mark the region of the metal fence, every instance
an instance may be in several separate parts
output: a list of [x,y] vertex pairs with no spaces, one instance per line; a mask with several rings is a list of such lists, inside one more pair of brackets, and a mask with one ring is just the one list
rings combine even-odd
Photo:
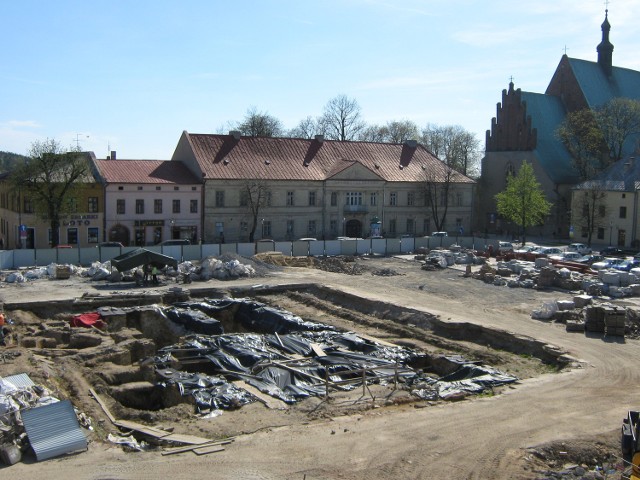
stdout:
[[[161,246],[149,246],[143,248],[172,257],[180,261],[198,261],[209,256],[218,256],[227,253],[250,257],[257,253],[276,251],[288,256],[380,255],[384,256],[391,255],[410,254],[421,248],[431,249],[436,248],[447,248],[454,244],[466,248],[482,250],[490,244],[497,248],[498,240],[475,237],[405,237],[399,238],[352,239],[340,240],[260,241],[253,243],[237,243]],[[90,247],[86,248],[70,248],[24,249],[0,251],[0,269],[16,269],[26,267],[49,265],[53,263],[89,266],[95,262],[105,262],[120,255],[136,250],[139,247]]]

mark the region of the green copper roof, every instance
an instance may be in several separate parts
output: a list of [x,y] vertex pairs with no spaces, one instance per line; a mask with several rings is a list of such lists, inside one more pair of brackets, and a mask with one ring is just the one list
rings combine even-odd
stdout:
[[583,92],[590,108],[596,108],[604,104],[612,98],[621,97],[633,99],[640,99],[640,72],[620,67],[612,67],[612,76],[608,78],[598,63],[577,59],[569,58],[569,62],[579,85]]
[[574,183],[578,180],[578,175],[572,165],[572,158],[555,132],[565,118],[566,112],[560,99],[554,96],[528,92],[522,92],[521,97],[523,102],[526,102],[526,114],[531,117],[532,127],[537,129],[537,145],[535,151],[537,157],[541,165],[555,184]]

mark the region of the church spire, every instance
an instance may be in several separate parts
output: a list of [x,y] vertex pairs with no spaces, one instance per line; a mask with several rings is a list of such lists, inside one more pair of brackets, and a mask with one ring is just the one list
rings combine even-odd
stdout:
[[598,63],[606,75],[610,76],[612,72],[612,55],[614,47],[609,40],[609,35],[611,27],[608,20],[608,8],[605,11],[605,19],[601,26],[602,32],[602,42],[597,46],[598,58]]

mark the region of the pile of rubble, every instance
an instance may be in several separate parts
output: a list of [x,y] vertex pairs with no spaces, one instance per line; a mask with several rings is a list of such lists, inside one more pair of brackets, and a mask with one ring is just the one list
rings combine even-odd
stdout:
[[605,295],[616,298],[640,295],[640,269],[633,269],[629,272],[614,270],[601,270],[596,273],[580,273],[564,267],[556,267],[546,258],[538,258],[533,262],[514,259],[509,261],[498,261],[494,268],[488,264],[483,264],[479,271],[473,274],[473,278],[500,286],[531,288],[548,288],[553,287],[572,291],[581,290],[589,295],[596,296]]
[[437,248],[420,254],[416,256],[416,259],[424,261],[423,268],[425,270],[431,270],[435,268],[444,268],[456,264],[471,265],[483,264],[487,261],[485,257],[477,256],[473,250],[462,249],[451,246],[454,248],[446,249]]
[[634,308],[618,306],[607,302],[599,302],[590,295],[575,295],[572,300],[557,300],[543,303],[540,308],[534,309],[531,313],[532,319],[549,320],[565,324],[567,331],[603,334],[608,337],[621,337],[628,336],[637,337],[640,333],[640,311]]

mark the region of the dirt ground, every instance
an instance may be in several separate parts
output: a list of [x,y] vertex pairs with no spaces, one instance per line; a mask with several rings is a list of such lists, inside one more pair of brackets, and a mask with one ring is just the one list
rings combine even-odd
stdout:
[[[88,391],[100,387],[103,376],[118,373],[92,361],[78,362],[56,348],[8,346],[3,353],[12,353],[0,366],[0,374],[28,373],[34,381],[43,383],[92,418],[94,430],[88,433],[89,451],[41,462],[28,458],[5,471],[21,478],[51,478],[134,479],[144,478],[367,479],[424,478],[515,479],[544,478],[544,471],[578,464],[588,466],[606,461],[613,467],[620,462],[619,428],[626,411],[638,408],[640,351],[637,339],[615,340],[567,332],[564,325],[532,319],[529,313],[545,301],[573,298],[573,292],[497,287],[463,275],[464,266],[426,272],[411,258],[357,258],[357,268],[349,270],[353,275],[308,268],[267,269],[263,277],[225,281],[194,282],[184,288],[225,290],[253,286],[258,299],[294,312],[305,318],[432,353],[455,353],[484,362],[522,379],[517,384],[456,402],[424,402],[387,386],[371,386],[373,396],[336,393],[329,399],[311,398],[282,409],[270,409],[257,402],[209,419],[196,416],[192,405],[184,404],[158,411],[134,410],[109,402],[118,417],[211,439],[235,438],[222,452],[199,456],[189,452],[163,457],[160,449],[144,452],[127,452],[105,440],[107,433],[117,431]],[[296,285],[322,285],[385,307],[391,304],[435,315],[443,322],[470,326],[477,325],[540,341],[573,361],[565,368],[544,364],[534,357],[477,343],[473,338],[454,340],[438,337],[410,323],[399,323],[386,311],[365,311],[364,302],[345,309],[304,290],[293,294]],[[8,313],[15,320],[14,333],[30,334],[44,319],[27,310],[26,304],[101,296],[165,292],[177,284],[169,282],[154,288],[132,288],[130,284],[95,282],[74,276],[68,280],[38,280],[20,284],[0,283],[0,300],[6,305],[26,305]],[[290,286],[275,294],[259,296],[260,286]],[[64,319],[64,314],[52,307],[47,320]],[[618,303],[636,304],[633,300]]]

